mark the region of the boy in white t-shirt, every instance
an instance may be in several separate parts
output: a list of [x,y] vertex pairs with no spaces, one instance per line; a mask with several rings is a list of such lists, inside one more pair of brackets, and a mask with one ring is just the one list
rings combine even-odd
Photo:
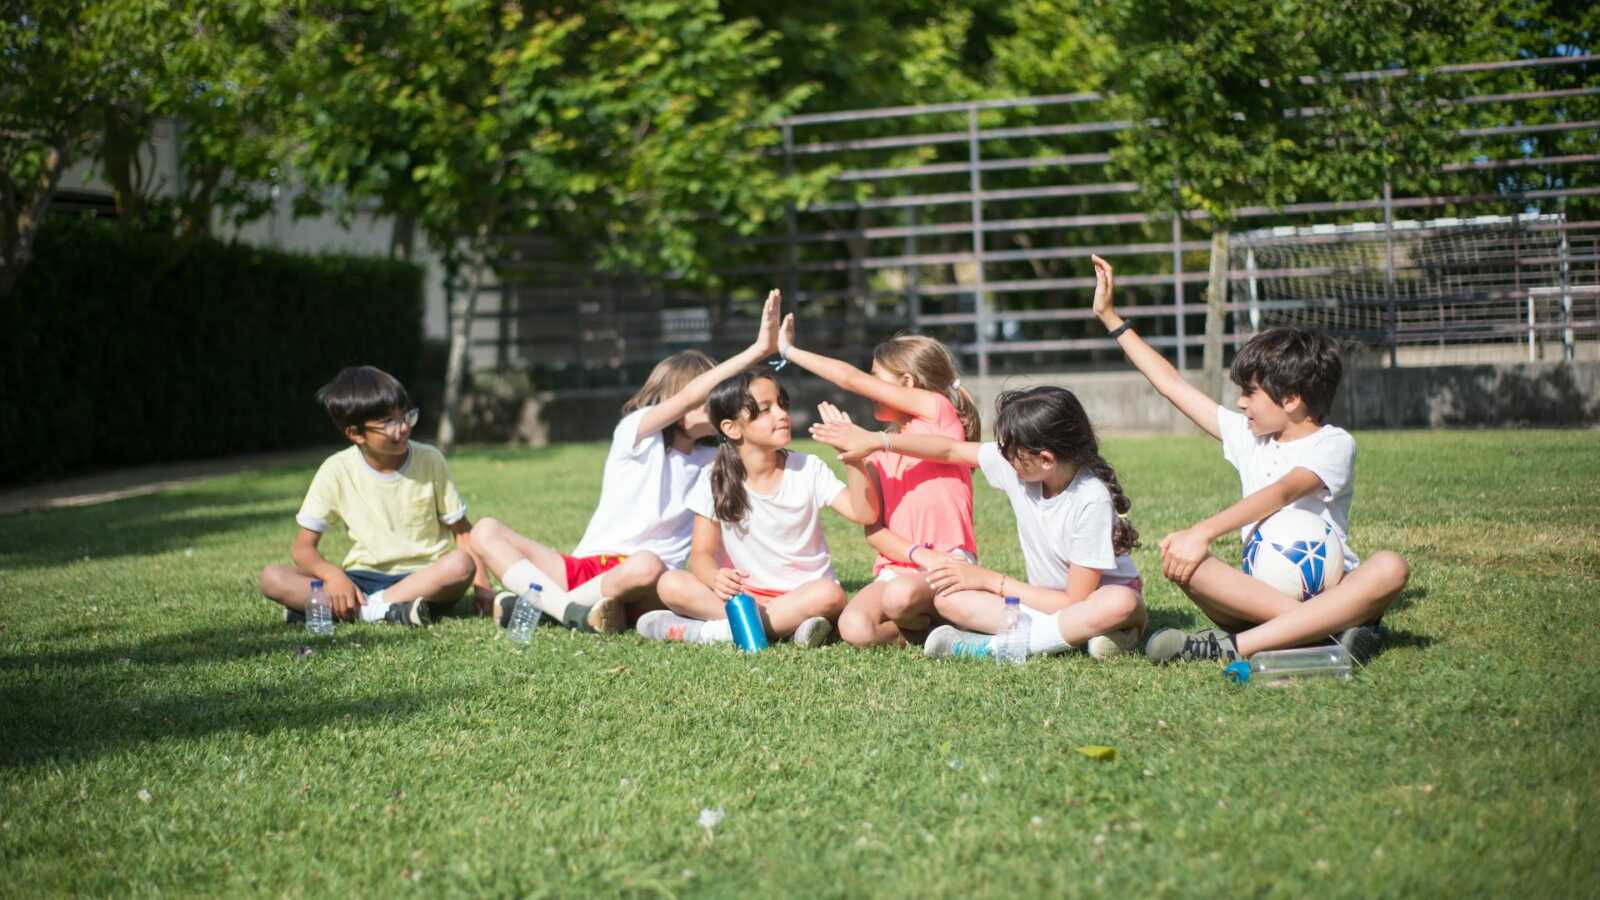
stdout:
[[688,570],[663,574],[658,586],[659,596],[668,609],[649,612],[639,620],[638,630],[645,637],[694,643],[719,643],[733,640],[723,604],[735,594],[749,594],[759,607],[766,631],[775,638],[792,638],[798,646],[813,647],[826,640],[845,605],[845,595],[834,574],[819,515],[826,506],[860,525],[876,522],[880,503],[861,461],[847,463],[848,486],[816,457],[785,449],[791,438],[787,394],[769,371],[751,369],[717,386],[706,405],[720,438],[716,459],[688,496],[687,504],[696,516]]
[[[1343,370],[1337,346],[1325,336],[1287,327],[1259,333],[1238,351],[1230,376],[1240,388],[1239,413],[1226,409],[1189,384],[1163,356],[1144,342],[1112,308],[1113,274],[1111,265],[1096,255],[1094,311],[1130,360],[1160,393],[1204,431],[1222,442],[1225,458],[1239,470],[1243,499],[1214,515],[1160,541],[1164,571],[1219,628],[1194,634],[1162,628],[1146,642],[1146,655],[1157,663],[1180,659],[1235,660],[1265,650],[1297,646],[1333,636],[1361,660],[1376,650],[1382,638],[1377,623],[1408,581],[1409,567],[1395,552],[1382,551],[1361,562],[1349,548],[1347,520],[1353,489],[1354,441],[1346,431],[1325,424]],[[1261,520],[1290,505],[1320,515],[1338,533],[1346,548],[1346,573],[1338,583],[1310,599],[1287,595],[1209,554],[1210,542],[1236,528],[1247,538]]]

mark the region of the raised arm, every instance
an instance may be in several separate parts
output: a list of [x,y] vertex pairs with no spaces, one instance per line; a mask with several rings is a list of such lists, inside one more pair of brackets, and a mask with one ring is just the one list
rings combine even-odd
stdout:
[[879,516],[879,495],[873,479],[860,461],[846,461],[844,465],[847,473],[846,488],[835,496],[830,505],[833,510],[851,521],[864,526],[877,524]]
[[939,412],[939,396],[931,391],[882,380],[845,362],[802,349],[795,345],[795,320],[792,313],[783,320],[779,338],[779,352],[787,360],[849,392],[924,420],[936,419]]
[[641,419],[635,441],[659,432],[681,419],[689,412],[705,402],[716,385],[776,353],[781,295],[777,290],[771,290],[765,300],[757,340],[743,351],[693,379],[683,389],[654,407]]
[[821,421],[812,425],[810,431],[813,438],[838,450],[840,460],[847,463],[863,459],[877,450],[889,450],[918,458],[973,467],[978,467],[979,443],[962,441],[935,435],[910,435],[868,431],[854,424],[847,414],[827,402],[818,406]]
[[[1216,401],[1187,382],[1173,365],[1129,327],[1115,339],[1127,357],[1161,395],[1205,432],[1218,439],[1220,435]],[[1124,327],[1125,321],[1113,308],[1114,271],[1109,263],[1099,256],[1092,256],[1096,277],[1096,289],[1093,302],[1093,311],[1109,332]]]

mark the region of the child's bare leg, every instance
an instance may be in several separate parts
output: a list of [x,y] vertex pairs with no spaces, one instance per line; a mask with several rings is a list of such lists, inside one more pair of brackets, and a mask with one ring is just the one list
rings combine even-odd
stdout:
[[656,591],[661,600],[669,610],[682,616],[706,621],[726,618],[724,604],[714,591],[688,571],[675,570],[664,573],[657,582]]
[[813,617],[820,616],[832,622],[839,618],[846,605],[846,597],[842,588],[836,581],[818,578],[769,601],[763,612],[763,619],[769,634],[781,638],[791,636],[803,621]]
[[655,599],[658,581],[668,571],[666,566],[654,553],[643,551],[629,556],[624,562],[598,576],[601,595],[615,598],[626,604],[641,603]]
[[958,628],[990,634],[995,634],[1000,630],[1004,615],[1004,599],[998,595],[987,591],[967,590],[936,596],[934,606],[940,615]]
[[1409,580],[1409,568],[1401,557],[1385,550],[1374,555],[1343,577],[1337,585],[1258,626],[1237,634],[1236,643],[1239,654],[1247,657],[1261,651],[1296,646],[1335,634],[1348,628],[1376,621],[1390,605]]
[[518,562],[525,560],[531,563],[550,580],[550,585],[563,590],[567,589],[565,561],[561,553],[511,529],[496,519],[487,517],[476,522],[472,529],[472,546],[497,578],[503,578],[507,570]]
[[408,575],[403,579],[384,590],[382,599],[392,604],[421,599],[431,604],[452,604],[458,601],[471,585],[476,572],[476,566],[470,554],[463,550],[453,550],[424,568]]
[[1188,584],[1180,586],[1201,611],[1218,626],[1229,631],[1247,629],[1297,609],[1301,604],[1299,598],[1289,596],[1213,556],[1203,560]]
[[929,614],[934,608],[934,592],[924,576],[917,574],[905,574],[887,582],[882,601],[883,613],[902,630],[926,630],[929,625]]
[[1096,636],[1131,628],[1143,631],[1146,620],[1145,604],[1138,593],[1123,585],[1105,585],[1092,592],[1084,601],[1067,606],[1054,616],[1062,639],[1070,646],[1080,646]]
[[267,566],[259,575],[259,589],[264,596],[290,609],[303,612],[310,590],[311,578],[289,565],[276,564]]
[[851,598],[839,617],[837,625],[841,639],[855,646],[864,647],[894,644],[902,641],[900,630],[883,612],[883,597],[887,582],[874,581]]

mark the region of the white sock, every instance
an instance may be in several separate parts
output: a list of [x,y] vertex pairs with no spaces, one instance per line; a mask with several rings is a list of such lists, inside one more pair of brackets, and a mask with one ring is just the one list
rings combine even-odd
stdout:
[[698,630],[696,643],[707,643],[732,642],[731,627],[729,619],[706,620]]
[[524,559],[516,562],[501,576],[500,581],[509,590],[521,596],[527,595],[533,585],[538,584],[540,588],[538,606],[542,611],[559,621],[563,621],[568,601],[567,593],[551,583],[551,579],[528,560]]
[[373,622],[382,621],[392,605],[384,599],[384,591],[380,590],[367,595],[366,603],[360,607],[360,619],[365,622]]
[[1061,635],[1057,618],[1057,614],[1044,612],[1023,605],[1023,612],[1028,618],[1029,636],[1028,649],[1029,655],[1061,653],[1068,645]]

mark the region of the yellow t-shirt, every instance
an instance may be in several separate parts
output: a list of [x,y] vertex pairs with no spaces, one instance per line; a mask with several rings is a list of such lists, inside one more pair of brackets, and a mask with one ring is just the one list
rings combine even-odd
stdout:
[[333,522],[344,521],[353,545],[341,567],[389,573],[417,571],[443,556],[450,548],[451,534],[447,526],[461,520],[468,510],[450,476],[446,461],[437,447],[412,441],[407,459],[396,472],[382,473],[370,467],[355,444],[327,458],[318,469],[295,520],[302,528],[325,534]]

